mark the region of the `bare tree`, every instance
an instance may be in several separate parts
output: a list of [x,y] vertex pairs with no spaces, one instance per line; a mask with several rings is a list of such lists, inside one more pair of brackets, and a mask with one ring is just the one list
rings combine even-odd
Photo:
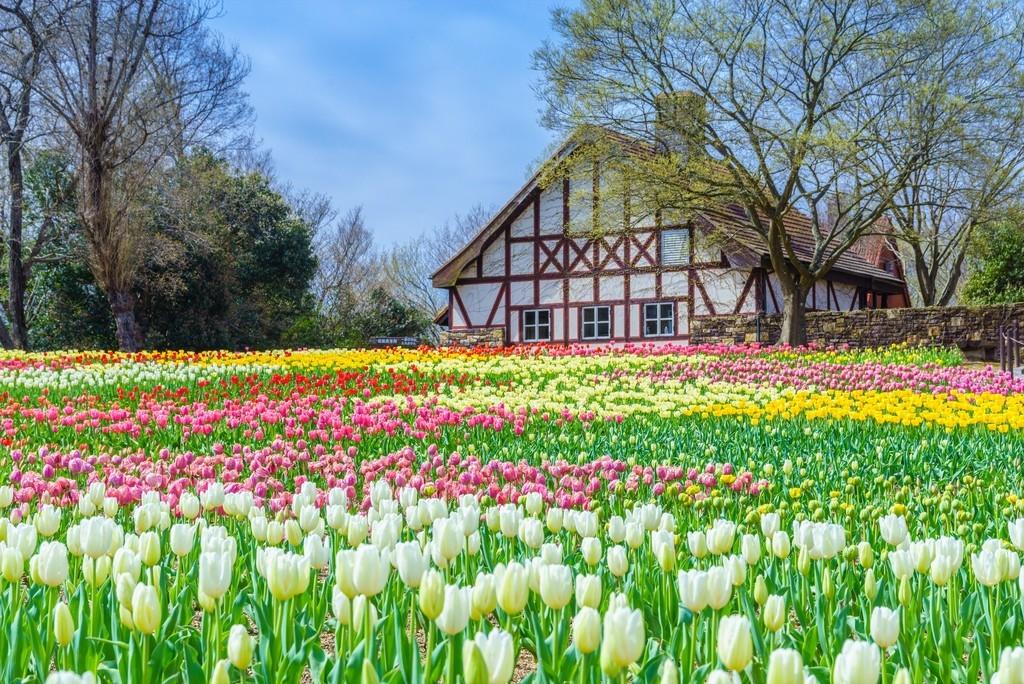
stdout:
[[[900,242],[907,273],[912,276],[916,298],[925,306],[947,306],[957,295],[971,238],[1002,219],[1024,189],[1024,29],[1019,12],[1004,8],[979,12],[970,6],[959,8],[957,22],[934,22],[924,47],[929,83],[906,88],[896,110],[909,126],[935,131],[925,142],[925,162],[908,177],[892,201],[893,237]],[[900,148],[884,149],[883,163],[899,164]],[[934,119],[956,122],[957,126],[935,126]],[[943,94],[940,98],[926,95],[933,91]]]
[[[7,303],[9,327],[0,321],[0,341],[4,346],[28,349],[28,327],[26,311],[26,291],[32,264],[24,259],[25,235],[25,164],[28,141],[33,132],[35,98],[33,91],[40,76],[43,43],[54,39],[54,29],[66,7],[61,3],[19,0],[11,4],[0,5],[0,142],[6,162],[7,178],[7,235],[6,246],[8,290]],[[38,254],[49,237],[48,224],[44,223],[36,237],[34,253]]]
[[[917,88],[921,107],[944,98],[943,93],[926,87],[933,63],[923,58],[924,39],[933,22],[957,22],[964,3],[936,2],[894,3],[878,0],[585,0],[580,10],[555,10],[552,22],[560,40],[538,49],[534,59],[544,78],[539,90],[546,104],[546,124],[569,131],[585,125],[592,152],[575,155],[576,163],[605,163],[621,178],[622,195],[686,215],[696,208],[728,202],[739,206],[764,247],[784,295],[781,342],[805,342],[805,296],[833,265],[884,217],[898,191],[925,160],[927,139],[953,130],[960,123],[937,118],[919,121],[925,128],[907,126],[894,112],[906,88]],[[809,217],[808,236],[795,235],[787,218],[799,212]],[[890,146],[902,151],[896,158],[881,159]],[[1008,12],[977,3],[977,12]],[[950,55],[950,59],[969,60],[971,55]]]
[[476,205],[464,214],[456,214],[450,219],[424,234],[392,248],[386,257],[384,270],[389,289],[400,299],[431,318],[448,302],[446,292],[432,287],[431,275],[455,254],[478,232],[482,229],[494,214],[493,210],[482,205]]
[[138,199],[143,195],[152,170],[193,144],[203,144],[245,124],[250,113],[240,88],[249,66],[232,50],[227,49],[203,25],[214,5],[206,0],[82,0],[74,2],[56,23],[59,34],[42,45],[42,62],[46,69],[46,80],[35,88],[42,102],[65,123],[77,154],[79,212],[95,278],[111,305],[119,348],[134,351],[141,346],[141,333],[136,322],[133,284],[140,260]]
[[[318,310],[330,320],[343,321],[348,319],[368,293],[380,282],[380,260],[374,246],[372,234],[365,225],[361,207],[355,207],[320,231],[316,239],[316,250],[318,257],[318,270],[314,279],[313,290],[316,297]],[[322,204],[315,213],[323,215],[324,209]]]

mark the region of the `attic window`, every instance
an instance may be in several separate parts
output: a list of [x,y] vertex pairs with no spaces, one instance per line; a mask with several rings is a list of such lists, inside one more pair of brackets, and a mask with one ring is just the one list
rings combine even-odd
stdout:
[[690,231],[686,228],[664,230],[662,233],[660,261],[662,266],[681,266],[690,264]]

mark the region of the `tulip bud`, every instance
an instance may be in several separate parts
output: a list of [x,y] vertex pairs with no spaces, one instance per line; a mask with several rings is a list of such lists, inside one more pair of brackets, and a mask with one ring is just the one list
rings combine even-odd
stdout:
[[64,544],[58,541],[48,541],[41,544],[39,550],[30,563],[33,569],[34,581],[39,584],[43,584],[50,587],[58,587],[67,580],[69,572],[69,565],[67,549]]
[[628,570],[628,562],[625,548],[621,546],[613,546],[608,549],[606,559],[609,570],[613,576],[618,577],[624,576]]
[[303,537],[302,529],[296,520],[292,519],[288,519],[284,525],[284,529],[285,537],[290,545],[294,547],[298,546],[301,544]]
[[359,684],[380,684],[381,679],[378,675],[371,658],[362,659],[362,670],[359,674]]
[[6,547],[0,550],[0,571],[6,581],[13,584],[20,580],[24,572],[24,559],[21,553],[18,549],[11,547]]
[[636,662],[642,654],[646,641],[646,636],[642,615],[639,610],[631,610],[623,605],[608,609],[604,617],[604,627],[601,648],[600,662],[602,670],[608,677],[616,677],[624,669]]
[[708,551],[706,536],[704,531],[690,531],[687,536],[688,546],[692,555],[698,559],[702,559],[707,555]]
[[844,643],[841,652],[836,658],[833,671],[833,684],[858,684],[869,683],[873,684],[878,681],[880,674],[880,652],[876,644],[851,639]]
[[72,615],[68,606],[65,602],[59,601],[55,607],[53,613],[53,628],[56,643],[62,647],[67,646],[72,640],[74,635],[75,627]]
[[733,582],[732,572],[728,568],[721,566],[717,566],[707,570],[707,605],[716,611],[721,609],[728,603],[732,596]]
[[119,605],[119,618],[121,625],[130,630],[134,629],[134,624],[130,608],[123,605]]
[[215,666],[210,680],[210,684],[230,684],[230,678],[228,670],[228,661],[222,659],[217,662]]
[[768,598],[769,592],[765,581],[763,575],[758,575],[755,580],[753,596],[757,605],[763,606]]
[[132,603],[132,596],[137,582],[128,572],[117,575],[115,582],[115,594],[120,605],[124,607],[130,608]]
[[431,569],[425,572],[421,580],[419,591],[419,603],[421,611],[430,620],[436,620],[443,609],[445,597],[445,585],[443,576],[437,570]]
[[529,596],[529,578],[527,568],[516,562],[511,562],[505,569],[497,585],[497,596],[498,604],[504,612],[510,615],[517,615],[524,609]]
[[811,561],[809,552],[807,546],[802,546],[799,552],[797,565],[799,573],[806,577],[810,570],[810,563]]
[[770,654],[767,672],[766,684],[803,684],[804,680],[802,655],[794,649],[783,648],[774,651]]
[[576,600],[578,607],[588,606],[594,608],[598,608],[601,600],[602,588],[600,577],[595,575],[579,575],[576,579]]
[[784,531],[778,531],[772,538],[772,552],[774,556],[780,559],[787,559],[791,550],[791,543],[788,534]]
[[678,684],[679,680],[679,674],[678,669],[674,661],[670,658],[666,658],[660,669],[659,684]]
[[893,684],[912,684],[912,678],[910,672],[907,668],[901,668],[897,673],[893,680]]
[[475,641],[467,640],[463,646],[462,660],[465,684],[489,684],[488,670],[481,650]]
[[821,587],[822,595],[829,599],[833,598],[835,592],[830,569],[827,567],[823,569],[821,583]]
[[227,551],[205,551],[199,554],[199,591],[215,601],[220,598],[226,593],[230,586],[233,568],[233,556]]
[[724,666],[731,671],[739,672],[745,669],[752,659],[752,651],[753,647],[749,621],[745,617],[738,615],[730,615],[723,618],[719,626],[717,646],[717,653]]
[[877,584],[873,569],[868,569],[865,575],[864,587],[865,595],[870,601],[874,601],[878,592]]
[[898,592],[898,599],[901,606],[908,606],[910,603],[912,598],[912,594],[910,582],[910,577],[904,576],[900,581]]
[[600,541],[595,537],[587,537],[582,540],[580,547],[584,562],[588,565],[592,567],[596,566],[600,562],[602,555],[602,547]]
[[253,640],[244,626],[240,624],[234,624],[230,630],[227,649],[229,659],[232,665],[241,670],[246,670],[249,666],[251,662],[254,648],[253,644]]
[[389,575],[390,567],[381,551],[377,547],[367,544],[357,547],[354,559],[352,581],[357,592],[370,598],[381,592],[386,584]]
[[895,644],[898,639],[900,630],[900,620],[898,612],[894,611],[882,606],[878,606],[873,609],[870,618],[870,631],[872,639],[881,649],[886,650]]
[[170,544],[172,552],[180,558],[186,556],[191,552],[194,545],[195,535],[195,529],[194,525],[188,524],[176,523],[171,527],[170,536]]
[[154,635],[160,626],[161,616],[161,607],[158,595],[154,587],[144,584],[137,584],[134,589],[131,599],[132,620],[138,630],[145,634]]
[[573,642],[582,655],[594,652],[599,647],[601,632],[601,619],[599,613],[593,607],[582,607],[573,620],[572,625]]
[[760,559],[761,553],[761,548],[759,539],[756,535],[746,534],[742,536],[741,545],[741,553],[746,563],[751,566],[756,565]]
[[572,572],[570,568],[563,565],[544,565],[539,568],[539,587],[541,597],[547,607],[553,610],[560,610],[567,605],[572,596],[573,590]]
[[862,541],[858,546],[858,560],[861,566],[867,569],[871,568],[873,566],[874,558],[874,551],[871,545],[866,541]]
[[784,625],[786,617],[786,609],[784,596],[778,595],[773,595],[768,597],[762,610],[762,618],[766,628],[771,632],[778,632]]
[[463,630],[468,624],[471,605],[471,588],[452,585],[446,585],[444,591],[444,601],[442,610],[435,620],[436,624],[441,631],[450,636],[457,634]]
[[676,560],[675,550],[668,544],[662,544],[657,547],[657,561],[660,567],[663,572],[670,572],[675,568]]

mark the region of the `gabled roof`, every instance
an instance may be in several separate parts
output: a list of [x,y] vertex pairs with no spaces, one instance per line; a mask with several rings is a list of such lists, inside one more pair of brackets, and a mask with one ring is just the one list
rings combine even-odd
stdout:
[[[725,236],[762,255],[767,255],[767,250],[763,239],[750,223],[743,208],[736,204],[731,204],[719,209],[703,210],[699,213],[723,232]],[[893,285],[902,286],[902,280],[870,262],[851,249],[840,254],[833,268],[834,271],[871,279]],[[791,212],[785,217],[784,222],[794,251],[802,261],[809,261],[814,253],[815,241],[813,235],[810,218],[800,212]]]
[[[505,224],[504,223],[539,186],[541,169],[538,169],[510,200],[477,232],[463,248],[431,275],[432,284],[436,289],[452,286],[467,264],[477,257],[482,250],[483,245],[492,234]],[[576,145],[575,136],[570,136],[547,161],[551,162],[564,158]]]
[[[541,171],[539,169],[519,190],[477,233],[464,247],[432,275],[432,285],[437,288],[451,287],[467,265],[480,255],[486,241],[510,219],[526,199],[539,189]],[[761,256],[767,256],[767,249],[762,238],[747,218],[745,211],[740,205],[734,203],[702,210],[696,213],[722,232],[724,237]],[[878,282],[890,288],[903,286],[902,279],[869,262],[854,249],[849,249],[839,256],[832,271]],[[794,250],[801,261],[807,261],[813,256],[815,243],[809,217],[794,210],[787,215],[784,222]],[[566,157],[578,145],[578,135],[573,135],[568,138],[549,159],[547,163],[556,162]],[[607,131],[628,149],[643,153],[651,152],[643,144],[618,133]]]

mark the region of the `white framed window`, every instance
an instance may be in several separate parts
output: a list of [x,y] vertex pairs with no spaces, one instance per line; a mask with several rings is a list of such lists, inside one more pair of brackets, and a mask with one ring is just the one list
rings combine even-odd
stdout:
[[690,230],[685,228],[663,230],[661,236],[661,249],[660,260],[662,266],[682,266],[690,264]]
[[611,337],[611,306],[590,306],[582,309],[582,339],[587,340],[607,339]]
[[670,302],[657,302],[644,304],[644,337],[670,336],[674,335],[675,324],[674,303]]
[[523,310],[523,342],[535,342],[548,341],[551,339],[550,320],[551,313],[549,309]]

